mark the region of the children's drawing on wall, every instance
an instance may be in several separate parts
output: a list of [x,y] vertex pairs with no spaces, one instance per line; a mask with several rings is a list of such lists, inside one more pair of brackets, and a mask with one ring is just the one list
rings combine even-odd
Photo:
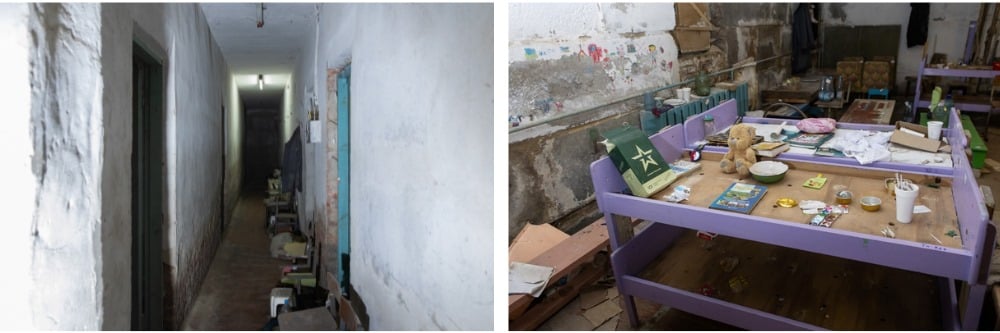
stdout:
[[524,48],[526,61],[527,60],[533,60],[538,59],[538,55],[535,49],[533,48]]

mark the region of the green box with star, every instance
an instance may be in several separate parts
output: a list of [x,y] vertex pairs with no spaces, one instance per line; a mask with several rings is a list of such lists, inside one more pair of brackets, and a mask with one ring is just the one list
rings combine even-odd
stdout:
[[652,144],[648,137],[639,129],[629,126],[625,126],[604,132],[606,148],[613,162],[634,195],[643,197],[647,197],[663,189],[675,180],[678,176],[676,172],[672,170]]

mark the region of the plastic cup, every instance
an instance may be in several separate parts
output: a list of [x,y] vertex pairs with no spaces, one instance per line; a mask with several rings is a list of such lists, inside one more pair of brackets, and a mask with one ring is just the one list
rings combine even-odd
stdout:
[[927,125],[928,129],[928,138],[934,140],[940,140],[941,133],[943,125],[943,121],[928,121]]
[[895,188],[896,206],[896,219],[901,223],[911,223],[915,201],[919,193],[919,186],[913,183],[909,189],[901,188],[898,184]]
[[677,93],[679,98],[682,100],[686,102],[690,101],[691,92],[691,88],[687,87],[683,88],[681,88],[677,89]]

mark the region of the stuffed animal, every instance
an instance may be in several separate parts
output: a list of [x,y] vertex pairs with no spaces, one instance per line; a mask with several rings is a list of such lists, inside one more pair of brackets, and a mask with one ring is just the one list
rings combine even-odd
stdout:
[[723,173],[738,173],[742,178],[750,174],[749,168],[757,161],[755,152],[751,146],[756,135],[754,127],[744,124],[737,124],[732,127],[729,132],[728,143],[729,150],[724,156],[720,163]]

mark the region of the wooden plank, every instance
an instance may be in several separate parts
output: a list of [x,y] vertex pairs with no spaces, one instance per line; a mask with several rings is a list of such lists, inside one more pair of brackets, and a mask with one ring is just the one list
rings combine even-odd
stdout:
[[985,163],[987,166],[995,171],[1000,171],[1000,162],[998,162],[990,158],[985,158]]
[[869,99],[856,99],[840,119],[839,122],[854,123],[877,124],[889,124],[895,105],[895,101],[891,100]]
[[[550,281],[557,281],[585,263],[599,251],[607,248],[609,243],[607,228],[602,217],[574,234],[545,253],[534,258],[528,263],[543,266],[553,267],[554,271]],[[509,295],[508,299],[509,311],[509,320],[515,320],[521,316],[528,307],[534,298],[529,295],[521,294],[517,295]]]
[[528,262],[563,241],[569,238],[570,236],[549,224],[535,225],[529,223],[520,231],[511,244],[508,251],[509,259],[509,263],[514,262]]
[[984,203],[987,209],[989,219],[992,220],[995,206],[995,202],[992,189],[989,185],[980,185],[980,189],[982,193],[984,199]]
[[[762,184],[769,188],[763,199],[751,213],[756,216],[769,217],[793,223],[807,223],[812,216],[803,214],[799,208],[784,208],[774,204],[780,198],[786,197],[798,200],[818,200],[831,204],[835,203],[835,186],[842,185],[853,193],[853,200],[849,207],[850,213],[843,215],[833,224],[833,228],[882,237],[881,229],[888,227],[892,228],[897,238],[929,244],[957,248],[962,248],[961,234],[954,237],[945,236],[951,231],[959,232],[958,223],[951,186],[950,178],[940,177],[941,182],[936,189],[924,185],[935,182],[935,176],[911,174],[901,174],[921,186],[916,205],[925,205],[931,209],[930,213],[914,214],[910,224],[902,224],[895,220],[895,200],[886,192],[884,179],[893,177],[894,173],[887,171],[877,171],[838,166],[786,161],[790,168],[784,179],[774,184]],[[703,152],[702,172],[689,174],[677,180],[674,184],[689,186],[692,190],[691,196],[684,204],[707,207],[732,183],[740,179],[737,174],[725,174],[712,162],[721,160],[721,153]],[[862,196],[876,196],[882,200],[881,211],[868,212],[861,209],[859,201]],[[824,187],[818,190],[802,187],[803,182],[822,173],[828,180]],[[665,200],[675,186],[669,186],[662,191],[651,195],[651,199]],[[748,177],[742,181],[753,184],[761,184]]]
[[1000,285],[995,284],[991,287],[994,303],[994,307],[996,314],[997,319],[995,325],[995,331],[1000,331]]
[[592,285],[603,276],[606,275],[609,269],[607,265],[585,265],[581,271],[570,279],[567,284],[562,286],[554,293],[549,295],[542,301],[532,306],[530,310],[509,323],[509,330],[514,331],[523,331],[536,329],[568,303],[574,299],[580,292],[582,288]]
[[[689,230],[679,238],[674,246],[652,262],[639,277],[695,293],[702,293],[702,288],[708,286],[715,298],[834,330],[940,330],[943,326],[936,277],[772,245],[723,236],[716,238],[710,251],[701,246],[703,241],[695,236],[695,231]],[[748,283],[738,292],[730,287],[730,279],[741,277]],[[732,258],[738,258],[739,264],[728,273],[720,263]]]

